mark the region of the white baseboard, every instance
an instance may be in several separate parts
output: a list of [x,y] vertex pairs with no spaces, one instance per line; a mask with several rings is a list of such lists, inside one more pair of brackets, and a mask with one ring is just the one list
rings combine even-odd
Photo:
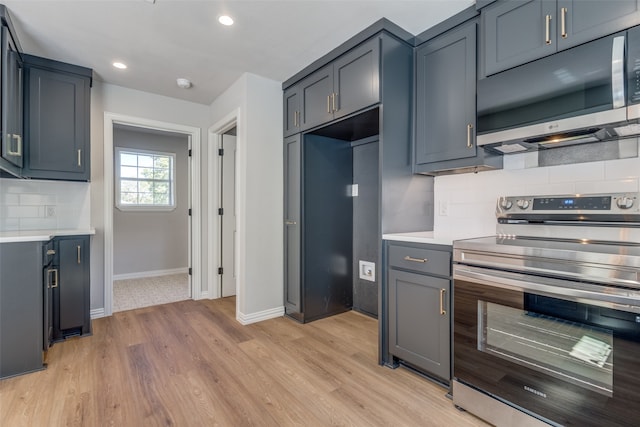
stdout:
[[129,273],[113,275],[113,280],[120,280],[135,279],[161,276],[179,274],[184,274],[188,273],[188,267],[183,267],[185,268],[181,268],[162,270],[149,271],[143,272]]
[[104,308],[97,308],[99,309],[94,309],[90,310],[90,315],[91,319],[93,319],[105,317],[105,312]]
[[246,325],[270,319],[283,316],[285,311],[284,310],[284,306],[279,307],[254,313],[246,314],[238,312],[236,318],[242,325]]

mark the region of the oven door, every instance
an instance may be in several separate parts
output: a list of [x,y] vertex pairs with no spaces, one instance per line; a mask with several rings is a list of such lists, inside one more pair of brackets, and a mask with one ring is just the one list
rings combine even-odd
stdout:
[[536,416],[564,425],[597,426],[627,426],[640,418],[640,407],[637,400],[640,393],[640,383],[636,377],[640,369],[640,293],[629,290],[454,264],[454,379]]

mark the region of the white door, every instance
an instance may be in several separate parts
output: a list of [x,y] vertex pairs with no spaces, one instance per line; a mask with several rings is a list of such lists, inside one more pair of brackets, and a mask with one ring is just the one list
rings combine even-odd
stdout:
[[235,181],[236,159],[236,136],[224,134],[222,136],[222,145],[223,153],[221,163],[221,172],[220,176],[221,188],[221,206],[222,211],[221,220],[221,264],[222,269],[221,282],[221,297],[236,295],[236,289],[235,252],[236,244],[236,206]]

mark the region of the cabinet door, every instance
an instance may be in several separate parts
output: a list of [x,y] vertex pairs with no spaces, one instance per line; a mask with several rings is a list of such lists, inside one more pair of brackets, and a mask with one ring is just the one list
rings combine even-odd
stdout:
[[[23,110],[22,105],[23,93],[23,84],[22,79],[23,73],[22,64],[18,53],[13,43],[9,32],[6,27],[2,27],[2,157],[9,162],[19,168],[23,167]],[[13,170],[14,173],[18,170]]]
[[640,24],[640,0],[579,1],[575,0],[558,0],[557,18],[558,38],[558,50],[569,48],[595,39]]
[[300,268],[301,256],[300,214],[301,186],[301,152],[300,135],[295,135],[284,140],[284,212],[285,216],[284,221],[284,274],[285,280],[284,293],[285,307],[288,312],[301,313],[301,272]]
[[284,109],[284,137],[289,136],[300,131],[300,121],[301,117],[300,104],[299,86],[294,86],[284,91],[283,99]]
[[394,355],[445,380],[450,380],[450,315],[449,311],[450,291],[450,280],[401,271],[391,269],[389,273],[389,352]]
[[77,180],[89,180],[89,139],[88,135],[89,83],[87,78],[63,72],[55,72],[30,66],[28,73],[28,93],[26,110],[28,115],[28,150],[24,173],[25,176],[35,178]]
[[57,300],[56,312],[54,317],[58,324],[56,329],[63,334],[66,330],[82,328],[79,333],[89,332],[86,327],[89,311],[88,301],[89,291],[89,237],[76,237],[55,239],[58,241],[59,279],[58,285],[53,294],[58,293],[57,298],[54,297],[54,305]]
[[380,39],[376,38],[361,45],[334,61],[334,92],[331,99],[331,108],[334,112],[334,118],[339,118],[379,102],[380,98],[380,64]]
[[300,84],[300,90],[302,107],[301,116],[301,131],[306,130],[321,124],[326,123],[332,120],[333,116],[331,100],[331,95],[333,91],[333,66],[329,65],[317,71],[303,80]]
[[483,51],[485,67],[485,75],[490,75],[525,63],[550,54],[556,52],[556,26],[555,22],[556,0],[515,0],[495,3],[482,10],[482,26],[484,45]]
[[417,81],[416,116],[416,142],[415,159],[417,164],[426,164],[446,160],[459,159],[476,156],[475,129],[476,106],[475,102],[476,86],[476,26],[474,22],[425,44],[416,51],[416,77]]

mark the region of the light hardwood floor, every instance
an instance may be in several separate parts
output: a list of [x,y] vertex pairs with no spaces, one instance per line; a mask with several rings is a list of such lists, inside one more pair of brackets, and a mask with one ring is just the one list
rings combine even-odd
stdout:
[[402,368],[394,370],[377,365],[377,321],[353,311],[303,325],[286,318],[278,318],[247,326],[240,325],[234,318],[235,302],[233,298],[218,300],[186,301],[117,313],[111,317],[93,320],[93,336],[73,339],[54,345],[48,352],[48,370],[0,381],[0,427],[36,426],[365,426],[485,426],[483,422],[464,412],[458,411],[445,396],[446,390]]

